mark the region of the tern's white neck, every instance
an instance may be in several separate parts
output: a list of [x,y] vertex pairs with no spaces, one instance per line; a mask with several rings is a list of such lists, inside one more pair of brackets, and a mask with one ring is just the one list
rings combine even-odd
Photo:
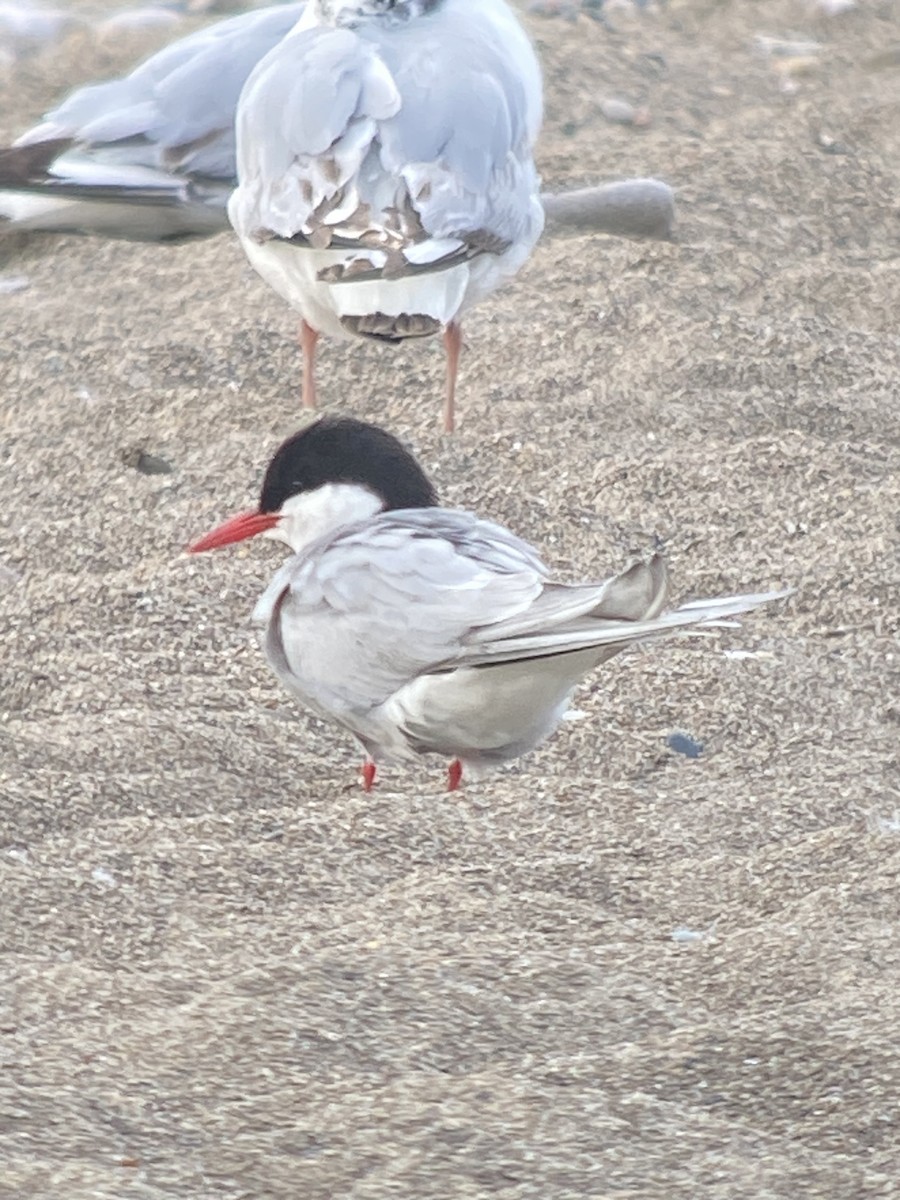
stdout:
[[311,491],[299,493],[289,498],[281,508],[281,521],[266,535],[287,543],[294,553],[298,553],[313,541],[344,526],[369,518],[383,509],[383,501],[363,485],[348,483],[329,483]]

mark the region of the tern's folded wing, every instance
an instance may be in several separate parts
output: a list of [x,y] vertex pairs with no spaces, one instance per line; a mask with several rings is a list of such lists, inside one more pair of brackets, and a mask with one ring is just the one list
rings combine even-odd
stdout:
[[465,655],[465,643],[473,628],[510,618],[526,610],[542,592],[545,570],[532,549],[506,530],[466,514],[437,509],[389,512],[324,543],[317,543],[285,565],[260,602],[257,615],[268,618],[275,613],[276,641],[269,656],[289,687],[334,709],[342,704],[362,710],[381,703],[424,671],[446,668]]
[[569,654],[596,648],[599,661],[635,642],[669,636],[694,626],[730,625],[731,619],[763,605],[790,595],[790,590],[764,593],[739,595],[689,603],[676,610],[656,616],[627,618],[602,616],[602,606],[598,613],[522,635],[487,640],[467,647],[464,666],[488,666],[501,663]]

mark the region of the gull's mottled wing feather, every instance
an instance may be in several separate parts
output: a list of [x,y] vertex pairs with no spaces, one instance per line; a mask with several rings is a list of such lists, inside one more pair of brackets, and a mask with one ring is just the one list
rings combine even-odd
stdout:
[[439,509],[390,512],[313,546],[283,567],[261,604],[272,605],[272,595],[287,591],[279,609],[281,646],[291,673],[305,681],[318,680],[320,693],[327,691],[330,705],[366,709],[381,702],[422,672],[453,662],[464,653],[464,641],[475,627],[525,612],[542,590],[545,570],[534,550],[507,530],[464,513]]
[[331,204],[350,215],[360,204],[355,178],[376,136],[379,121],[389,118],[398,108],[401,100],[389,73],[374,48],[346,29],[315,27],[295,30],[256,67],[243,90],[238,110],[237,131],[240,186],[229,209],[236,228],[243,236],[260,239],[273,235],[288,239],[318,227]]

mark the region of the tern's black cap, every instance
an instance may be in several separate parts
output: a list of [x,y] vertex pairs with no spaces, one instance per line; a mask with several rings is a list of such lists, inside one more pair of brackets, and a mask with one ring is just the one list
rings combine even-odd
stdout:
[[348,417],[323,417],[286,440],[276,452],[268,467],[261,492],[259,512],[277,513],[291,496],[316,489],[328,483],[349,483],[364,486],[383,500],[385,510],[431,507],[438,503],[436,492],[416,460],[396,437],[377,426]]

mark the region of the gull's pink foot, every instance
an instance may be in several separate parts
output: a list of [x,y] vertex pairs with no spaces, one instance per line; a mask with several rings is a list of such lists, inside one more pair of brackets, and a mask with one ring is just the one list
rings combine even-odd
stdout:
[[454,759],[450,764],[448,768],[448,784],[447,788],[448,792],[452,792],[458,789],[461,782],[463,770],[462,765],[459,759]]
[[443,337],[447,363],[446,392],[444,411],[444,432],[453,433],[455,426],[455,390],[459,359],[462,346],[462,332],[461,327],[456,321],[452,321],[446,326]]
[[314,374],[315,351],[319,336],[318,331],[311,327],[305,320],[301,319],[299,333],[299,340],[302,352],[303,362],[302,393],[302,407],[310,409],[315,409],[317,405],[317,398]]
[[372,761],[367,761],[362,764],[361,772],[364,792],[368,793],[372,791],[376,775],[376,764]]

